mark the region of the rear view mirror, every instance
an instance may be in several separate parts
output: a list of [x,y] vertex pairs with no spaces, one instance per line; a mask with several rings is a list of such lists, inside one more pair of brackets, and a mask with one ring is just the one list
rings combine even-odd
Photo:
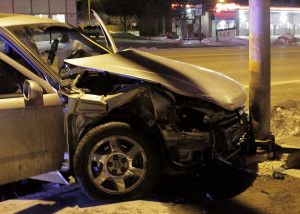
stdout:
[[39,84],[34,81],[30,80],[25,80],[24,85],[24,93],[23,91],[24,96],[27,101],[34,101],[41,97],[43,93],[43,90]]

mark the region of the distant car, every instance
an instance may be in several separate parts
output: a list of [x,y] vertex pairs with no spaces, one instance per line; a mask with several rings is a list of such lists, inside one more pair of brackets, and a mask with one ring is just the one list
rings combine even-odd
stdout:
[[102,35],[102,33],[101,29],[99,25],[88,25],[84,27],[84,30],[83,30],[85,34],[91,37],[92,36],[97,37],[95,38],[99,38],[100,35]]
[[249,117],[245,110],[244,104],[247,98],[245,91],[239,83],[224,75],[205,68],[172,60],[136,50],[117,51],[115,44],[99,16],[95,13],[106,40],[106,47],[100,45],[72,26],[49,19],[22,15],[0,14],[0,172],[0,185],[5,184],[48,172],[61,169],[65,151],[69,154],[68,166],[70,171],[74,172],[83,189],[95,199],[112,201],[136,199],[151,189],[159,176],[163,174],[181,174],[201,169],[202,166],[220,162],[227,163],[236,160],[240,153],[246,152],[252,142],[249,124]]

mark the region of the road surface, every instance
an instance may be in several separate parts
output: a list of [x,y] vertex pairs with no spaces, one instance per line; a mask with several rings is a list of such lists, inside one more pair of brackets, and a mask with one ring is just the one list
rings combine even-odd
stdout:
[[231,199],[217,201],[209,197],[203,198],[196,185],[187,189],[188,198],[184,196],[182,188],[185,184],[184,180],[180,185],[170,188],[167,186],[155,189],[145,197],[139,200],[109,204],[95,201],[89,198],[80,190],[78,185],[66,186],[59,190],[55,189],[45,192],[25,197],[21,199],[9,200],[0,203],[0,214],[11,214],[15,213],[22,214],[49,214],[55,213],[59,214],[78,213],[105,213],[128,214],[209,214],[230,214],[234,213],[255,214],[300,213],[300,197],[299,199],[300,184],[299,179],[286,176],[284,180],[279,180],[264,176],[257,178],[253,185],[243,193]]
[[[227,47],[205,48],[201,48],[178,49],[152,50],[151,53],[157,54],[157,55],[184,62],[193,64],[211,69],[225,74],[239,82],[248,90],[250,78],[248,66],[249,52],[248,47]],[[271,52],[271,95],[271,106],[278,105],[276,104],[290,100],[299,100],[300,84],[300,47],[296,46],[291,47],[272,47]]]

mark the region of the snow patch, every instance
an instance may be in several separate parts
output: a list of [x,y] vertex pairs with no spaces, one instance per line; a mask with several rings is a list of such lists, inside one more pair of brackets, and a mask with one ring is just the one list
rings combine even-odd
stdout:
[[300,43],[300,39],[296,38],[294,35],[290,34],[284,34],[282,35],[275,40],[272,44],[275,45],[281,45],[286,46],[288,45]]
[[234,38],[230,40],[221,42],[222,41],[217,42],[217,38],[215,37],[208,37],[200,41],[208,46],[245,46],[249,45],[249,40],[244,38],[238,37]]
[[284,169],[284,162],[282,161],[264,161],[266,162],[258,163],[258,175],[263,176],[261,175],[267,176],[271,176],[271,177],[275,174],[273,173],[279,170],[277,169]]
[[300,136],[300,101],[290,101],[292,100],[285,102],[278,105],[278,106],[274,107],[274,112],[273,116],[271,120],[271,130],[274,135],[276,139],[280,141],[287,138],[291,136]]

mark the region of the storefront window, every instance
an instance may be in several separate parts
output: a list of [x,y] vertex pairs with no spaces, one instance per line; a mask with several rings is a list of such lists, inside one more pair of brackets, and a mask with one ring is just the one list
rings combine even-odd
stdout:
[[249,14],[245,12],[247,11],[239,11],[239,18],[240,22],[244,23],[248,21],[249,20],[248,15]]
[[36,17],[47,18],[49,17],[48,14],[35,14]]
[[237,27],[235,25],[235,20],[220,20],[218,21],[217,22],[217,27],[218,31],[220,29],[225,29]]
[[219,30],[220,29],[224,29],[228,28],[228,25],[226,21],[224,20],[220,20],[222,21],[218,21],[217,24],[217,29]]
[[280,22],[282,23],[286,23],[288,21],[288,17],[287,13],[281,13],[280,16]]
[[66,21],[66,19],[65,14],[53,14],[52,17],[53,20],[55,20],[65,23]]
[[235,22],[235,20],[229,20],[228,23],[228,27],[231,28],[235,28],[236,27]]

